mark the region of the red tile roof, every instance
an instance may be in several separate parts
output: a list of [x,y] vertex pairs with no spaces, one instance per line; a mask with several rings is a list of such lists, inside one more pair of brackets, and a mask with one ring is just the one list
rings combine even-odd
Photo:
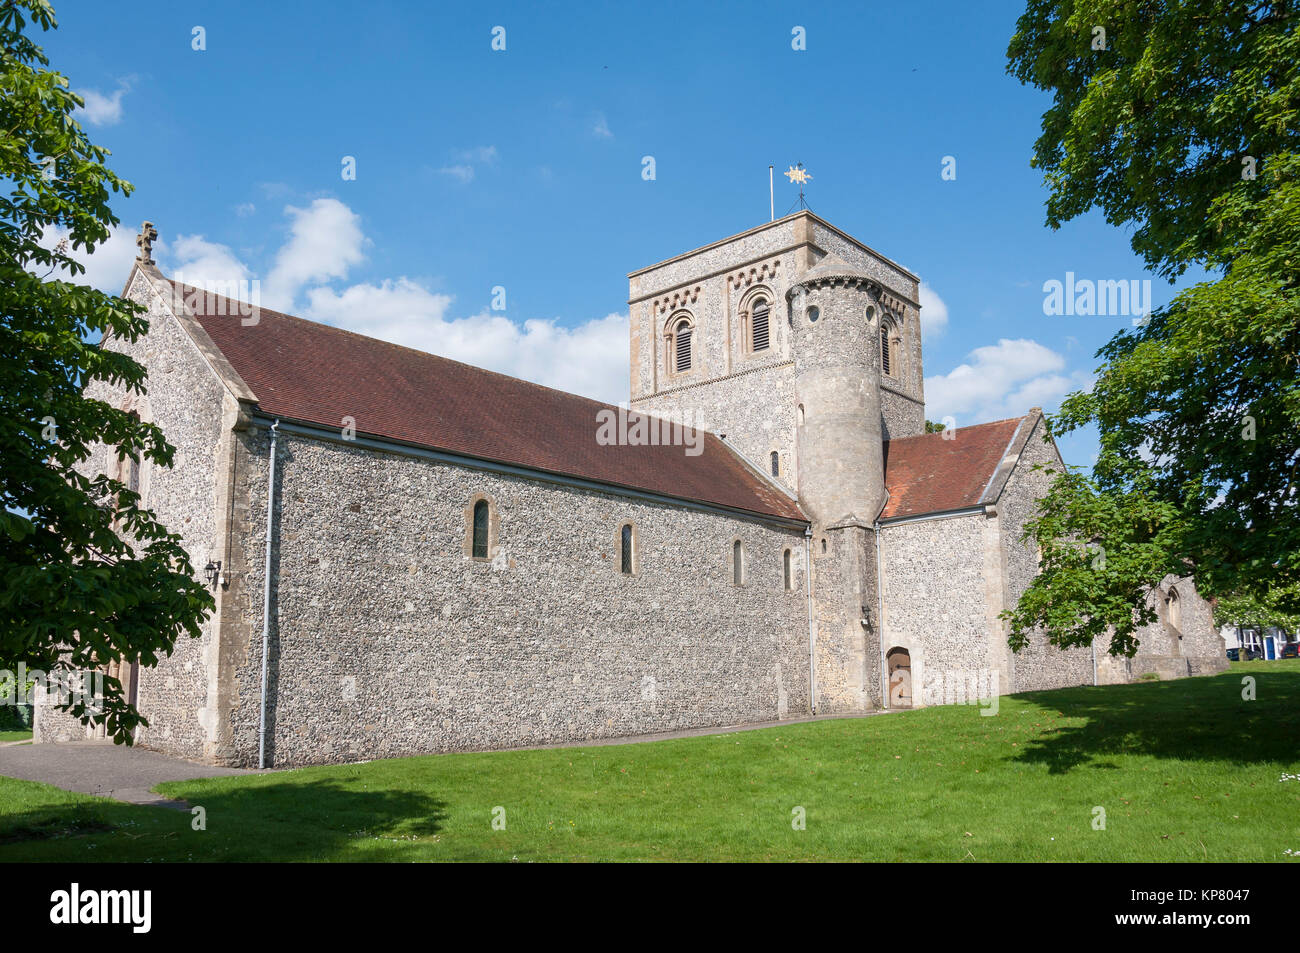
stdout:
[[598,411],[616,407],[437,356],[262,308],[257,324],[243,325],[238,304],[173,283],[193,308],[199,324],[257,398],[259,409],[266,415],[338,429],[346,416],[354,419],[357,432],[457,454],[771,516],[807,520],[796,502],[757,474],[714,434],[706,433],[701,455],[688,456],[683,445],[623,446],[597,444]]
[[970,507],[979,503],[990,483],[1026,416],[959,428],[947,440],[942,433],[924,434],[884,442],[885,481],[889,496],[881,519],[903,518]]

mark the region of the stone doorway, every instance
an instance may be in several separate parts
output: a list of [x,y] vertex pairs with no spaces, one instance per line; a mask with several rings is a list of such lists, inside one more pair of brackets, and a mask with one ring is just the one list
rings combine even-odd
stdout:
[[[101,669],[106,676],[117,678],[122,686],[123,695],[132,706],[138,706],[138,689],[139,667],[138,661],[128,661],[124,659],[119,659],[104,665]],[[107,739],[106,724],[92,724],[87,726],[87,737],[92,740]]]
[[891,709],[912,707],[912,687],[910,653],[906,648],[897,647],[890,650],[886,655],[889,690],[889,705]]

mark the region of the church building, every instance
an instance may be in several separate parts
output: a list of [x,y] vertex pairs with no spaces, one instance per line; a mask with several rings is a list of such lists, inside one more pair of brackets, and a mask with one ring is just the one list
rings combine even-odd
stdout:
[[[147,307],[151,330],[137,342],[106,340],[148,368],[147,397],[95,385],[90,392],[158,425],[178,451],[173,469],[121,464],[102,446],[88,465],[128,480],[209,576],[217,606],[198,639],[183,639],[155,669],[114,662],[146,719],[136,743],[187,758],[232,765],[297,765],[446,751],[515,747],[980,699],[1011,692],[1217,672],[1226,666],[1222,644],[1191,578],[1168,577],[1148,595],[1161,619],[1143,630],[1137,657],[1112,659],[1104,648],[1057,650],[1041,637],[1012,654],[1002,618],[1037,572],[1037,554],[1019,538],[1052,477],[1034,465],[1064,466],[1036,407],[1020,417],[926,433],[918,277],[810,212],[801,211],[630,274],[630,410],[616,407],[178,284],[159,272],[145,242],[123,294]],[[64,713],[38,707],[38,741],[86,736]]]

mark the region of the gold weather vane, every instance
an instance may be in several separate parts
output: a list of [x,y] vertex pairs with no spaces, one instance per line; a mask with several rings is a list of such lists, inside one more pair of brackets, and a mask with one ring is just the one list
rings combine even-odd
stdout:
[[802,163],[798,163],[797,167],[793,165],[783,174],[787,176],[792,183],[799,183],[801,186],[812,178],[810,174],[804,168]]
[[808,208],[807,204],[804,198],[804,185],[813,178],[807,171],[802,162],[800,162],[795,165],[789,167],[787,171],[783,173],[793,185],[795,183],[799,184],[800,189],[798,201],[798,206],[802,208]]

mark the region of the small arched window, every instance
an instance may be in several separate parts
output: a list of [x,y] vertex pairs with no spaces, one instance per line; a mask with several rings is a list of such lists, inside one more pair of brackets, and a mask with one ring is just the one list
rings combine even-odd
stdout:
[[780,477],[780,461],[779,452],[774,450],[770,455],[770,463],[771,475],[774,477]]
[[692,366],[692,344],[693,330],[689,321],[683,318],[676,326],[674,334],[674,367],[677,372],[689,371]]
[[756,352],[768,349],[770,341],[769,331],[770,325],[770,310],[768,302],[764,299],[757,299],[752,308],[752,350]]
[[620,537],[620,572],[627,575],[633,575],[633,548],[634,542],[632,525],[630,523],[622,525]]
[[1167,606],[1167,619],[1170,626],[1181,634],[1181,603],[1176,588],[1169,591]]
[[490,516],[489,503],[485,500],[480,500],[475,503],[473,510],[472,531],[472,557],[486,559],[488,555],[489,520]]
[[[130,492],[138,494],[140,490],[140,473],[142,460],[138,457],[128,456],[121,461],[122,471],[122,481]],[[140,415],[135,411],[131,411],[127,414],[131,419],[132,423],[138,427],[140,423]]]
[[807,309],[806,314],[807,318],[810,323],[815,323],[819,320],[820,314],[820,309],[816,306],[811,306]]
[[790,549],[785,549],[783,553],[783,570],[784,588],[787,592],[793,589],[792,562],[792,555]]
[[883,373],[887,375],[892,375],[892,363],[891,344],[889,336],[890,330],[887,324],[882,323],[880,331],[881,367]]
[[744,584],[744,555],[743,544],[739,539],[733,542],[733,585],[740,586]]

